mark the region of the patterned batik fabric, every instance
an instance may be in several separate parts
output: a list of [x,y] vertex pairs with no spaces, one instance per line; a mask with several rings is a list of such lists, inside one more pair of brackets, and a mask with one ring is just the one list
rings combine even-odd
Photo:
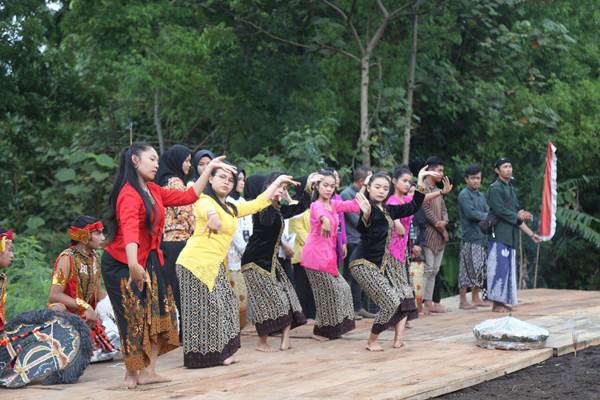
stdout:
[[335,276],[326,272],[322,272],[309,269],[305,269],[314,295],[316,310],[315,327],[314,325],[313,334],[331,339],[337,338],[355,328],[354,313],[351,291],[350,287],[346,281],[341,275]]
[[266,336],[281,331],[289,325],[292,329],[307,322],[293,286],[280,264],[276,262],[271,273],[253,263],[246,264],[242,268],[245,282],[248,289],[248,301],[252,310],[252,320],[259,336]]
[[127,265],[119,262],[105,252],[102,258],[102,274],[108,295],[112,303],[119,330],[121,342],[121,349],[127,369],[131,371],[139,370],[148,366],[150,360],[149,356],[153,346],[159,346],[159,355],[179,347],[176,307],[171,287],[164,277],[156,251],[152,251],[147,262],[146,269],[148,281],[140,292],[134,283],[130,289],[126,287],[129,276],[129,269]]
[[518,303],[517,294],[516,257],[516,250],[500,242],[490,242],[489,254],[487,260],[487,299],[498,302],[503,304],[514,305]]
[[418,304],[423,303],[423,295],[424,273],[424,261],[411,261],[409,270],[410,272],[410,278],[414,288],[415,292],[415,299]]
[[375,264],[363,259],[353,261],[350,266],[352,275],[357,281],[368,296],[378,305],[379,309],[372,327],[372,333],[378,334],[395,325],[403,319],[411,320],[418,317],[413,288],[410,282],[406,263],[401,263],[393,256],[394,262],[387,265],[383,271]]
[[[195,223],[195,219],[193,205],[185,205],[187,206],[169,207],[165,207],[165,222],[163,232],[163,241],[185,241],[191,236],[194,231]],[[173,190],[179,190],[183,192],[188,189],[182,180],[177,177],[170,177],[165,188]]]
[[[97,304],[98,298],[97,292],[101,276],[101,274],[96,254],[93,250],[90,254],[83,254],[75,245],[60,253],[55,262],[53,270],[52,283],[64,287],[64,294],[74,299],[80,299],[87,302],[94,310]],[[118,341],[112,342],[107,336],[101,321],[98,321],[95,325],[91,327],[92,337],[95,348],[94,354],[92,358],[92,362],[104,361],[113,358],[118,352],[119,345]],[[70,269],[66,276],[57,266],[59,261],[62,257],[68,257]],[[68,308],[68,311],[83,318],[84,310],[77,308]]]
[[[53,270],[52,283],[64,287],[64,293],[69,296],[75,299],[79,298],[87,303],[94,309],[97,302],[97,290],[101,275],[96,255],[93,251],[89,254],[83,254],[77,247],[73,246],[62,252],[56,259]],[[64,275],[61,270],[57,269],[58,261],[63,257],[68,257],[70,268],[68,275]],[[71,313],[80,314],[80,309],[70,309]]]
[[487,257],[487,249],[480,244],[469,242],[461,241],[459,261],[459,288],[479,288],[483,287],[486,278],[485,269]]
[[39,310],[22,313],[17,315],[7,322],[4,333],[0,333],[0,387],[18,388],[31,383],[43,382],[45,384],[71,384],[77,381],[89,364],[93,350],[88,327],[80,318],[72,314],[47,310]]
[[180,284],[184,356],[184,366],[188,368],[201,368],[222,365],[225,360],[233,355],[240,347],[239,302],[227,279],[224,265],[220,266],[215,285],[212,291],[190,271],[181,265],[177,265],[177,271]]
[[415,300],[414,287],[410,279],[407,257],[403,263],[391,254],[389,245],[392,235],[393,221],[386,212],[385,214],[388,225],[388,233],[381,267],[365,259],[358,259],[350,262],[350,269],[353,277],[367,294],[378,305],[379,310],[372,326],[372,333],[378,334],[395,325],[406,317],[409,321],[418,317]]

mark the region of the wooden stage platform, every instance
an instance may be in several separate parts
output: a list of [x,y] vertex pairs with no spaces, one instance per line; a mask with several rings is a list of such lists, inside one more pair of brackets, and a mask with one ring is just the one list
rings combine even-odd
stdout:
[[[0,398],[8,400],[33,399],[144,399],[345,399],[426,399],[474,385],[535,364],[554,356],[573,351],[573,331],[577,339],[578,350],[588,346],[600,344],[600,292],[537,289],[519,292],[521,303],[512,315],[546,328],[552,333],[545,349],[519,352],[515,351],[484,350],[474,345],[472,327],[483,320],[501,316],[486,309],[471,311],[458,310],[458,297],[444,299],[443,304],[452,309],[450,313],[415,320],[407,331],[405,349],[391,349],[392,331],[381,334],[385,352],[371,353],[364,350],[371,320],[358,321],[357,329],[338,341],[318,342],[310,339],[311,327],[301,327],[294,331],[291,351],[266,354],[254,351],[255,337],[252,330],[245,330],[242,340],[242,348],[237,355],[239,362],[231,366],[197,370],[189,370],[182,367],[182,354],[179,349],[159,359],[159,372],[173,379],[170,383],[143,387],[133,390],[107,390],[121,380],[124,372],[122,363],[116,362],[94,365],[88,368],[78,384],[59,386],[34,386],[17,390],[0,389]],[[278,338],[272,338],[272,344],[278,343]]]

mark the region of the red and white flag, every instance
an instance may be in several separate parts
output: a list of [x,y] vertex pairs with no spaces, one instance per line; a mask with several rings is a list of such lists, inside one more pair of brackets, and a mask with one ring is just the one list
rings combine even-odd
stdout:
[[557,191],[557,170],[556,147],[548,140],[547,153],[542,198],[542,202],[541,219],[539,227],[539,236],[544,241],[548,241],[554,236],[556,228]]

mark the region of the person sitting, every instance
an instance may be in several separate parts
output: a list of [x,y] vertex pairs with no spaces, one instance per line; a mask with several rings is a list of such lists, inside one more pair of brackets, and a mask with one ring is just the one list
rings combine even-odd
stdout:
[[[94,347],[94,353],[90,362],[97,362],[113,359],[119,352],[119,346],[118,333],[113,329],[108,336],[101,319],[95,309],[100,300],[107,299],[107,293],[102,289],[99,264],[96,252],[100,247],[104,239],[102,222],[92,216],[79,216],[71,224],[67,233],[71,240],[70,246],[59,254],[54,264],[52,276],[52,283],[49,295],[49,304],[63,304],[67,311],[77,315],[85,321],[91,330]],[[107,325],[114,327],[114,323],[108,319]]]
[[55,307],[50,310],[44,309],[20,313],[7,320],[4,313],[7,296],[8,276],[1,271],[13,262],[13,244],[14,236],[12,231],[0,228],[0,387],[17,388],[36,382],[47,384],[69,384],[77,381],[89,364],[92,353],[92,345],[90,337],[90,331],[81,319],[68,313],[57,311]]

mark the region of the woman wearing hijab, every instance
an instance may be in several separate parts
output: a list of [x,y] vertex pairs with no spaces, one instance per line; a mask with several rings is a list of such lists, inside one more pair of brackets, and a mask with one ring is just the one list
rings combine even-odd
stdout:
[[[287,187],[283,187],[276,193],[270,206],[253,215],[253,232],[242,258],[242,271],[248,292],[250,307],[252,311],[252,319],[258,334],[257,351],[271,352],[278,351],[268,345],[267,339],[270,334],[282,332],[280,350],[284,351],[289,349],[289,340],[290,330],[307,322],[303,313],[298,298],[278,256],[284,228],[284,220],[302,213],[310,207],[311,199],[305,189],[313,183],[309,178],[309,184],[299,190],[302,194],[300,201],[287,205],[281,204],[281,199],[287,197]],[[247,186],[246,197],[250,201],[272,183],[281,173],[275,172],[265,179],[260,178],[250,181]]]
[[215,158],[214,153],[209,150],[205,149],[201,149],[196,152],[193,156],[191,161],[192,171],[192,181],[196,181],[201,175],[204,170],[210,161]]
[[[163,270],[165,277],[171,285],[179,315],[181,315],[180,292],[178,280],[175,267],[175,263],[187,240],[193,234],[195,223],[193,205],[182,206],[165,208],[165,223],[161,248],[163,252],[165,261]],[[177,144],[169,148],[159,160],[159,168],[154,182],[165,188],[183,191],[187,190],[185,183],[185,176],[189,173],[191,165],[191,150],[185,146]],[[178,329],[181,333],[181,322]]]

